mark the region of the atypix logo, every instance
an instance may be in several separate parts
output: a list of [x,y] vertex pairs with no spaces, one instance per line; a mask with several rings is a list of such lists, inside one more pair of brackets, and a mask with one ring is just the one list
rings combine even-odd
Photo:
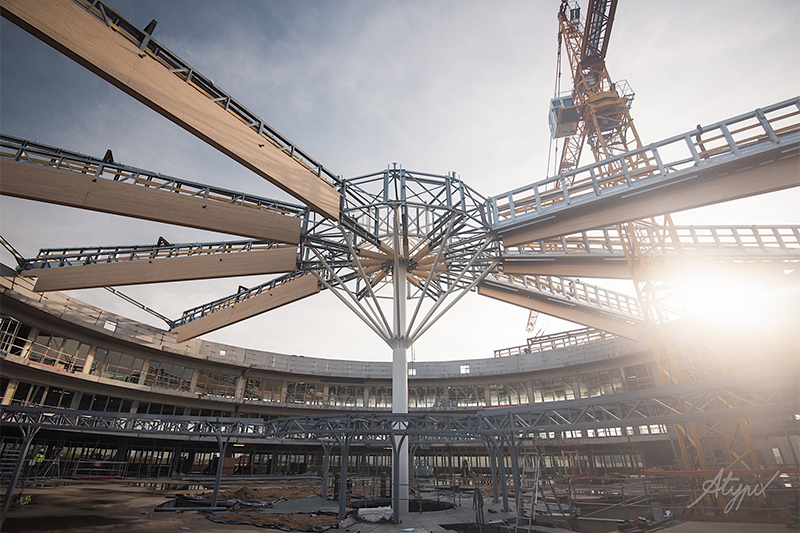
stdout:
[[741,479],[733,476],[733,472],[729,472],[725,475],[724,467],[720,469],[716,476],[712,479],[708,480],[703,483],[703,493],[695,500],[686,507],[690,508],[696,505],[707,495],[722,496],[733,496],[724,508],[723,513],[727,514],[732,510],[738,511],[745,497],[756,496],[763,496],[771,483],[780,475],[780,471],[776,471],[774,475],[765,483],[757,483],[753,485],[738,483]]

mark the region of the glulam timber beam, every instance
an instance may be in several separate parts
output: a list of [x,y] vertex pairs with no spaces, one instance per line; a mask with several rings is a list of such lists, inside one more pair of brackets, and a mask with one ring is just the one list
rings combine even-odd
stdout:
[[288,247],[275,249],[223,254],[205,255],[89,264],[54,268],[43,268],[21,271],[23,277],[37,277],[33,291],[41,292],[154,283],[294,272],[296,268],[297,249]]
[[512,247],[562,235],[613,225],[618,223],[661,215],[800,186],[800,160],[796,143],[786,152],[776,150],[762,156],[743,161],[736,161],[737,165],[721,165],[699,170],[685,179],[666,186],[660,186],[620,195],[612,195],[566,209],[515,228],[499,229],[504,246]]
[[[664,279],[673,279],[692,280],[695,273],[697,278],[712,271],[717,276],[723,275],[731,277],[765,276],[764,280],[782,273],[786,270],[795,269],[800,262],[800,253],[779,257],[759,257],[755,256],[739,257],[732,255],[728,257],[674,257],[658,259],[659,271]],[[578,260],[571,258],[548,258],[525,260],[517,256],[510,260],[504,260],[501,264],[502,272],[512,275],[551,276],[581,278],[631,279],[630,270],[624,257],[595,258]]]
[[624,256],[620,258],[598,258],[582,259],[545,257],[528,259],[523,259],[517,256],[512,259],[504,259],[500,267],[505,274],[522,275],[563,276],[563,277],[586,278],[631,279],[630,270]]
[[241,321],[275,309],[318,293],[321,289],[317,280],[313,275],[305,275],[286,282],[276,287],[232,304],[183,324],[171,330],[176,338],[176,342],[181,343],[193,338],[203,335]]
[[262,136],[218,102],[204,94],[202,89],[184,81],[155,57],[105,25],[72,0],[1,0],[0,8],[1,15],[25,30],[257,174],[331,219],[338,220],[340,195],[332,186]]
[[639,340],[644,333],[644,327],[619,319],[589,312],[578,307],[571,307],[536,298],[490,286],[482,283],[478,287],[478,294],[507,303],[560,318],[572,322],[634,340]]
[[212,201],[201,197],[174,194],[166,190],[137,186],[130,183],[97,178],[93,175],[55,169],[23,162],[3,159],[0,168],[0,193],[4,195],[165,223],[266,240],[292,244],[298,244],[300,239],[301,222],[297,217],[287,216],[268,211],[243,207],[236,204]]

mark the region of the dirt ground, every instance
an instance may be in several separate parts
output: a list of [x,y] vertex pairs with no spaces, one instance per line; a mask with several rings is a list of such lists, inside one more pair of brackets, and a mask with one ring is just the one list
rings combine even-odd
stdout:
[[220,491],[219,499],[239,499],[265,501],[274,501],[280,498],[284,498],[288,500],[300,499],[319,494],[321,490],[320,484],[299,486],[288,484],[281,484],[281,485],[262,487],[241,486],[234,490]]
[[[178,485],[172,480],[160,480],[141,484],[115,480],[111,481],[83,481],[24,488],[20,503],[18,490],[1,529],[5,533],[35,533],[77,531],[84,533],[131,532],[153,533],[190,531],[205,533],[259,531],[263,529],[248,525],[219,524],[194,511],[153,512],[155,507],[179,494],[209,494],[213,488],[213,484],[205,487]],[[221,487],[220,500],[234,498],[273,501],[279,498],[297,499],[320,493],[319,481],[311,479],[292,481],[262,482],[246,486],[239,484]],[[332,521],[339,523],[335,517],[294,514],[278,515],[273,512],[218,512],[220,517],[264,524],[277,524],[290,527],[329,527]]]

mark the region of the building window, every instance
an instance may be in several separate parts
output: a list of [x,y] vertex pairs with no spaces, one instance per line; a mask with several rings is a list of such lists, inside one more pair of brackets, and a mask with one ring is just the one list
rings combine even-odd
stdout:
[[97,348],[91,370],[91,374],[110,379],[131,383],[138,383],[141,376],[144,363],[144,359],[112,350],[98,349]]
[[197,381],[196,392],[211,396],[234,398],[236,390],[237,376],[215,372],[199,371]]
[[155,387],[190,392],[193,370],[180,365],[151,361],[145,380],[145,385]]

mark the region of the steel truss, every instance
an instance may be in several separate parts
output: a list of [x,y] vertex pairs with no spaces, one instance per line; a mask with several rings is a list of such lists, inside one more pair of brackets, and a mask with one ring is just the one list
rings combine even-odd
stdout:
[[[410,443],[415,449],[432,444],[478,444],[486,447],[493,466],[502,479],[504,509],[509,508],[503,455],[508,449],[518,509],[520,494],[520,447],[524,442],[546,444],[548,434],[576,433],[617,429],[609,433],[629,438],[640,434],[640,427],[661,424],[682,427],[687,424],[724,422],[750,416],[786,418],[793,416],[800,394],[796,388],[798,373],[782,372],[753,379],[752,375],[720,378],[654,389],[582,399],[486,410],[476,414],[370,413],[282,418],[268,421],[250,418],[202,418],[7,406],[0,406],[0,428],[18,427],[24,441],[6,496],[9,501],[27,451],[35,435],[42,429],[105,435],[117,435],[217,442],[222,457],[231,442],[282,443],[318,441],[323,447],[327,466],[333,443],[339,444],[342,456],[342,479],[347,480],[350,445],[370,445],[391,446],[394,469]],[[400,519],[400,476],[393,475],[394,519]],[[222,468],[218,466],[212,503],[214,508],[218,497]],[[339,498],[340,515],[344,516],[346,499]],[[496,477],[492,475],[495,498],[497,494]]]
[[219,434],[241,442],[293,442],[335,438],[344,435],[365,444],[386,442],[392,436],[404,435],[416,443],[452,443],[479,442],[486,437],[500,437],[514,434],[516,438],[538,438],[542,433],[580,430],[618,428],[627,436],[627,428],[633,428],[633,435],[639,435],[638,426],[648,424],[685,424],[698,421],[728,420],[751,415],[793,417],[800,394],[796,386],[799,375],[796,371],[728,376],[666,387],[580,399],[487,409],[475,414],[385,413],[360,413],[282,418],[270,420],[247,418],[192,417],[80,411],[34,407],[0,406],[0,424],[5,427],[38,426],[57,430],[104,434],[131,434],[164,438],[214,439]]

